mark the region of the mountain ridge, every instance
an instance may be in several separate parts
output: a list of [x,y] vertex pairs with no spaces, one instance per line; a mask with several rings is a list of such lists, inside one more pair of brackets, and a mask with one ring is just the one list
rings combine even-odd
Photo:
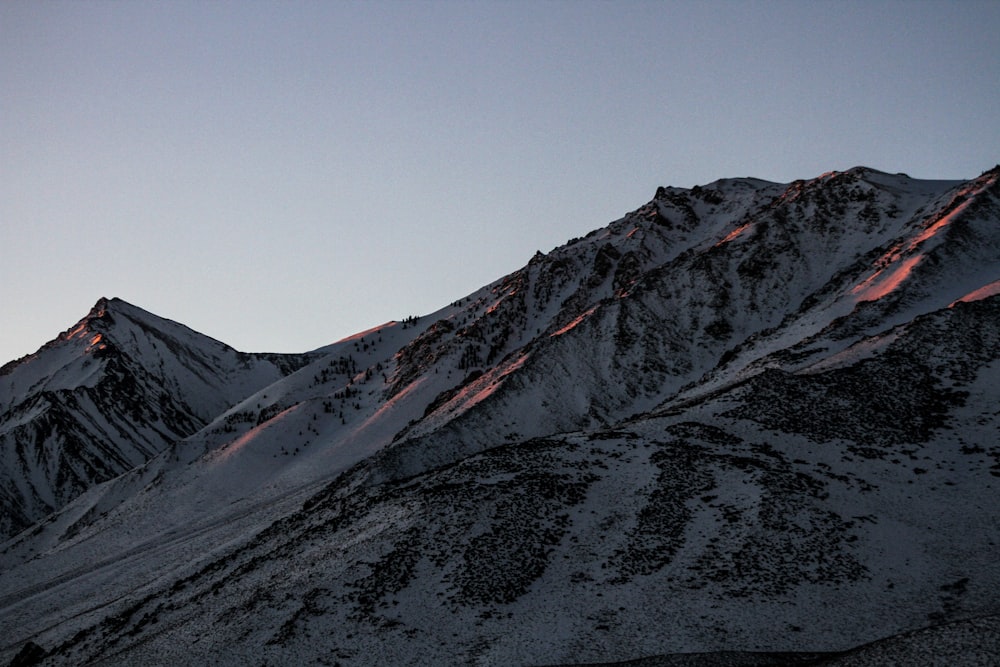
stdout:
[[94,484],[111,479],[145,461],[175,441],[198,430],[219,411],[252,390],[269,383],[305,362],[309,355],[247,355],[171,321],[159,318],[121,300],[101,298],[81,320],[33,353],[0,368],[0,438],[5,462],[0,468],[0,496],[4,510],[0,533],[9,536],[58,508]]
[[297,369],[243,396],[138,466],[94,487],[35,527],[0,545],[0,626],[9,638],[0,653],[12,657],[31,640],[49,663],[292,660],[361,663],[374,654],[388,664],[621,662],[651,656],[838,652],[918,628],[960,640],[975,657],[969,626],[996,645],[995,632],[964,621],[998,616],[995,496],[1000,467],[995,408],[1000,380],[1000,167],[969,181],[926,181],[860,167],[787,184],[728,178],[694,188],[659,188],[651,201],[622,218],[529,261],[526,266],[427,316],[383,324],[318,350]]

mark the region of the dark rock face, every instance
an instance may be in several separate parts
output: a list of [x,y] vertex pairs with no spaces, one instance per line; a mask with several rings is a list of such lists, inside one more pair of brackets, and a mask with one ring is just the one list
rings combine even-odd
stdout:
[[10,667],[31,667],[42,663],[46,655],[46,651],[41,647],[29,640],[17,654],[10,663]]

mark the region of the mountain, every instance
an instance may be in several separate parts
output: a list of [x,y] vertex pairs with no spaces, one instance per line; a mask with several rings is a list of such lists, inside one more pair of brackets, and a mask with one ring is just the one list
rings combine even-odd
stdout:
[[195,432],[226,408],[306,363],[307,355],[247,355],[173,322],[156,317],[121,300],[101,298],[84,318],[33,354],[0,367],[0,536],[11,536],[66,504],[94,485],[117,476],[145,462],[176,441]]
[[929,181],[860,167],[788,184],[730,178],[692,189],[660,188],[650,202],[607,226],[532,259],[525,267],[427,316],[387,323],[311,353],[307,365],[205,415],[203,427],[176,438],[149,460],[95,487],[0,546],[0,659],[49,664],[302,664],[577,664],[641,660],[643,664],[995,664],[1000,658],[1000,512],[995,501],[1000,478],[1000,166],[970,181]]

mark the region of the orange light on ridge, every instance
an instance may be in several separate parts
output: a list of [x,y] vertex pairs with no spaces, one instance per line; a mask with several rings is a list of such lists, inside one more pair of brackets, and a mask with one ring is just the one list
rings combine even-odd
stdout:
[[300,404],[295,404],[280,412],[263,423],[255,426],[209,455],[209,459],[216,462],[224,461],[244,450],[267,430],[286,419],[300,408]]
[[597,306],[596,305],[578,316],[566,325],[558,330],[549,335],[551,337],[555,337],[563,334],[573,329],[596,310]]
[[896,290],[909,276],[924,256],[919,254],[879,270],[869,278],[852,289],[852,293],[857,294],[859,301],[876,301]]
[[747,223],[737,228],[730,232],[721,240],[715,244],[715,247],[718,247],[722,245],[731,241],[741,235],[746,230],[751,227],[751,223]]
[[1000,294],[1000,280],[996,280],[969,293],[949,304],[948,308],[953,308],[956,304],[976,301]]
[[490,396],[501,386],[508,376],[522,367],[527,360],[529,355],[525,354],[500,366],[491,373],[487,373],[463,388],[447,403],[451,405],[470,407],[482,401]]
[[[974,197],[996,183],[998,176],[994,176],[979,185],[973,184],[963,188],[954,195],[948,208],[944,208],[947,213],[924,230],[911,242],[910,247],[912,248],[933,237],[943,228],[948,225],[970,205]],[[959,205],[955,205],[956,201],[960,201]],[[950,211],[947,209],[954,205]]]
[[954,218],[966,209],[970,201],[966,201],[936,221],[914,238],[910,246],[912,248],[937,235],[941,230],[952,222]]
[[65,333],[63,337],[68,340],[78,336],[86,332],[86,322],[81,322],[73,329]]

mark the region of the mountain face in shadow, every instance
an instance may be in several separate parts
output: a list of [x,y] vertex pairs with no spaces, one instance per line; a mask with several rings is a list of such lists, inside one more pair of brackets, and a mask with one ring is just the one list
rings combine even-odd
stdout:
[[92,315],[30,357],[0,370],[6,502],[31,509],[6,525],[11,538],[0,546],[0,659],[56,664],[301,664],[613,664],[876,664],[880,661],[981,664],[998,658],[1000,415],[1000,167],[969,181],[925,181],[860,167],[789,184],[730,178],[692,189],[660,188],[650,202],[607,226],[532,259],[521,269],[427,316],[387,323],[302,356],[245,355],[117,300],[99,302]]

